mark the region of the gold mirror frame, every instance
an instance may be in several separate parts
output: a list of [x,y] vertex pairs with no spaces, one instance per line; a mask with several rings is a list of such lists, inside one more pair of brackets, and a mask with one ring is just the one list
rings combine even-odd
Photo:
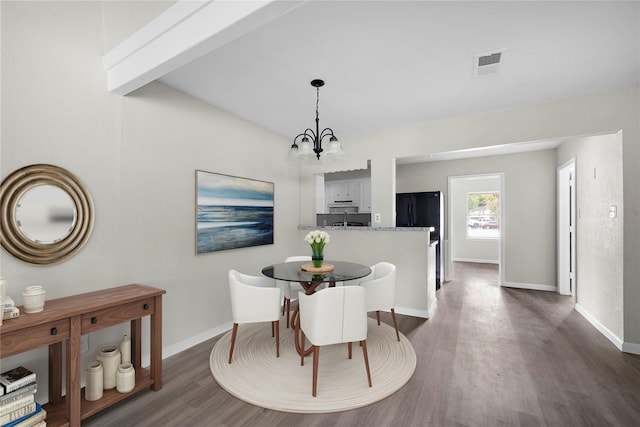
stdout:
[[[0,242],[2,247],[13,256],[25,262],[42,265],[58,263],[71,257],[85,245],[92,231],[94,220],[94,209],[92,200],[86,188],[73,174],[62,168],[47,164],[36,164],[23,167],[15,171],[5,178],[0,186],[0,210],[1,214],[0,229]],[[16,218],[16,209],[21,199],[26,192],[35,187],[43,185],[49,185],[58,187],[67,193],[73,201],[76,212],[76,222],[70,233],[62,239],[53,243],[43,243],[31,240],[20,231],[18,222]]]

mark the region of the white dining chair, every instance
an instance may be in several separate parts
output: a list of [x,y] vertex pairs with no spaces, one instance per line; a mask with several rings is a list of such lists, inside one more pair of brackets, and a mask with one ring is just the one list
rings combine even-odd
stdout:
[[[284,297],[282,307],[282,315],[286,315],[286,328],[290,328],[290,311],[291,301],[297,299],[298,292],[304,292],[304,288],[298,283],[278,280],[278,286],[282,289],[283,297]],[[312,261],[312,256],[291,256],[285,259],[286,262]]]
[[228,362],[232,363],[233,355],[239,324],[265,322],[271,322],[272,335],[276,340],[276,354],[279,358],[279,328],[281,293],[281,289],[277,287],[274,279],[247,275],[231,269],[228,274],[233,322],[233,327]]
[[[352,342],[360,342],[363,354],[369,387],[372,387],[372,383],[366,344],[367,332],[367,314],[365,302],[365,290],[357,286],[346,286],[325,288],[311,295],[299,294],[300,323],[302,348],[304,348],[305,337],[312,345],[313,355],[312,396],[316,398],[317,392],[319,357],[320,346],[343,343],[348,343],[348,358],[352,359]],[[301,355],[301,365],[304,365],[304,355]]]
[[366,290],[366,306],[368,312],[376,311],[377,324],[380,325],[380,310],[390,310],[398,342],[400,341],[395,311],[396,266],[387,262],[380,262],[371,267],[372,273],[364,278],[359,285]]

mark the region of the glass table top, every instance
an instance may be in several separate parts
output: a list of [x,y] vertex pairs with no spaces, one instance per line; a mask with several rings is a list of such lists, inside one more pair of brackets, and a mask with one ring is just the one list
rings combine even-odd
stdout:
[[324,262],[334,265],[334,269],[330,272],[318,273],[313,273],[302,270],[302,265],[310,263],[310,261],[292,262],[281,263],[268,266],[262,269],[262,273],[268,277],[280,280],[295,282],[317,283],[330,282],[338,282],[358,279],[366,276],[371,273],[371,269],[367,266],[360,264],[348,262],[325,260]]

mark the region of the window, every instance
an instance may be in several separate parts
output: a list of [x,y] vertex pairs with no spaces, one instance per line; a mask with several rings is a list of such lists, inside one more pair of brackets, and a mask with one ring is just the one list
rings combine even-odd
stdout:
[[499,222],[500,216],[500,198],[498,192],[488,193],[479,193],[467,193],[467,237],[473,239],[498,239],[500,236],[500,226]]

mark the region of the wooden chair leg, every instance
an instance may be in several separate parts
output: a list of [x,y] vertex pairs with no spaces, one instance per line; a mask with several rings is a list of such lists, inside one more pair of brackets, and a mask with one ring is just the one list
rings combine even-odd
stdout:
[[368,353],[366,345],[366,340],[363,340],[362,342],[361,340],[363,352],[366,370],[368,379],[369,387],[372,387],[372,383],[368,358]]
[[238,325],[237,323],[234,323],[232,333],[229,357],[228,363],[230,364],[232,363],[232,359],[234,348],[235,343],[237,335]]
[[299,316],[299,312],[294,309],[294,310],[291,316],[291,328],[294,329],[296,328],[296,323]]
[[[301,330],[300,329],[301,347],[303,350],[305,347],[305,336],[303,331]],[[301,366],[304,366],[304,350],[301,355]]]
[[400,341],[398,329],[396,317],[394,308],[391,308],[391,313],[395,329],[397,338],[397,341]]
[[352,342],[348,342],[348,358],[351,359],[352,359]]
[[378,311],[376,311],[376,315],[377,321],[378,326],[380,326],[381,322],[380,321],[380,312]]
[[276,349],[277,357],[279,357],[279,320],[275,320],[277,321],[272,322],[272,327],[275,326],[275,331],[276,345]]
[[275,327],[274,322],[271,322],[271,326],[272,338],[275,337]]
[[287,298],[286,305],[286,327],[289,328],[290,326],[290,308],[291,300]]
[[287,303],[287,299],[289,298],[285,297],[284,298],[282,308],[282,313],[283,317],[285,314],[285,310]]
[[317,392],[317,379],[318,375],[319,355],[319,346],[314,345],[313,348],[313,369],[312,396],[316,398]]

